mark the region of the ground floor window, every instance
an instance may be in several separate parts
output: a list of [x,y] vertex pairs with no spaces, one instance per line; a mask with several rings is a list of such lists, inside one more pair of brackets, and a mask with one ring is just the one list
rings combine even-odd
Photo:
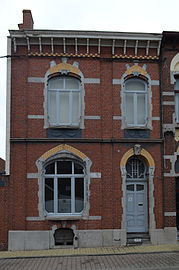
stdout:
[[84,208],[85,196],[85,176],[84,169],[83,165],[75,161],[71,160],[58,160],[50,163],[45,166],[44,182],[44,198],[45,210],[47,214],[58,215],[65,215],[63,214],[71,215],[78,214],[82,212]]

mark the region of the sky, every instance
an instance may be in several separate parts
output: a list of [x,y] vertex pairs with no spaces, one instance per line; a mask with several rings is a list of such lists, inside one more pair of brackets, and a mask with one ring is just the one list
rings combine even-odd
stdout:
[[1,3],[0,16],[1,21],[0,26],[0,109],[0,158],[5,159],[5,147],[6,105],[6,58],[1,57],[7,55],[7,38],[9,29],[18,30],[18,23],[22,23],[22,9],[31,9],[34,22],[34,29],[75,30],[93,30],[106,31],[135,32],[160,33],[163,31],[179,31],[179,17],[178,13],[179,7],[179,0],[117,0],[53,0],[49,1],[45,0],[6,0]]

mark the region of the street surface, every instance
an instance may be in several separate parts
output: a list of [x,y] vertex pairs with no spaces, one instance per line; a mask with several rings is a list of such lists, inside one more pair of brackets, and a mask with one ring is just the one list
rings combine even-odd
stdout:
[[151,253],[135,254],[117,255],[113,255],[83,256],[67,256],[31,258],[22,258],[0,259],[0,270],[111,270],[115,269],[126,270],[150,270],[179,270],[179,252],[166,252],[164,253]]

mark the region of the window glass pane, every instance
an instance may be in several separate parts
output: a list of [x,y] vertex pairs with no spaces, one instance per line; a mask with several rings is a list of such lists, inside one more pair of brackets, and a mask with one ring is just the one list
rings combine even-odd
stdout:
[[175,90],[179,90],[179,78],[175,78],[176,81],[174,87]]
[[72,95],[73,99],[72,97],[73,104],[72,107],[73,105],[72,119],[73,125],[74,123],[78,124],[79,122],[79,92],[73,92]]
[[145,112],[146,114],[145,107],[145,94],[138,94],[137,97],[137,124],[139,124],[144,125],[146,121]]
[[56,123],[56,92],[52,91],[51,91],[49,95],[49,100],[50,98],[49,103],[49,119],[51,123]]
[[71,213],[71,179],[69,178],[58,178],[58,212],[61,213]]
[[76,178],[75,181],[75,212],[81,212],[83,210],[84,204],[84,179],[82,178]]
[[134,124],[134,101],[133,103],[134,98],[132,94],[126,94],[126,118],[127,124]]
[[69,115],[69,92],[59,92],[59,122],[65,124],[70,122]]
[[75,78],[66,78],[65,81],[65,89],[79,89],[79,80]]
[[45,208],[47,212],[54,212],[54,179],[52,178],[45,178]]
[[144,82],[143,82],[139,80],[129,80],[131,81],[127,81],[125,85],[125,89],[127,90],[136,91],[145,91],[145,86]]
[[63,89],[63,78],[57,77],[50,79],[49,82],[49,89]]
[[57,164],[57,174],[72,174],[72,162],[70,161],[58,161]]
[[45,167],[45,174],[55,174],[55,163],[52,163],[50,164]]
[[129,184],[131,185],[127,185],[127,190],[132,191],[134,191],[134,184]]
[[146,175],[146,171],[144,162],[143,161],[139,159],[134,157],[134,158],[129,159],[127,162],[126,167],[127,175],[127,179],[145,179]]
[[142,184],[137,184],[136,189],[137,191],[141,191],[144,190],[144,185]]
[[83,174],[83,168],[80,164],[76,163],[74,163],[74,173],[77,174]]

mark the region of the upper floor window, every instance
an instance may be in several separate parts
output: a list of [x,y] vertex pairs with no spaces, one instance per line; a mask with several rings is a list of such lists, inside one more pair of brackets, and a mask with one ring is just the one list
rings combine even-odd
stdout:
[[44,204],[45,210],[48,216],[53,215],[59,216],[70,215],[80,215],[84,208],[85,198],[85,187],[86,189],[85,180],[85,175],[83,166],[79,163],[75,161],[62,159],[52,162],[45,166],[44,183],[44,193],[43,191],[44,197]]
[[81,85],[80,80],[74,77],[62,76],[57,76],[59,77],[54,77],[48,80],[48,119],[50,126],[60,126],[79,127],[80,123],[81,109]]
[[174,86],[175,94],[175,112],[176,122],[179,122],[179,77],[175,77],[176,82],[175,82]]
[[145,126],[147,123],[147,84],[144,80],[138,79],[127,79],[125,83],[124,88],[125,102],[124,107],[125,105],[125,113],[126,125],[129,127],[141,126]]

